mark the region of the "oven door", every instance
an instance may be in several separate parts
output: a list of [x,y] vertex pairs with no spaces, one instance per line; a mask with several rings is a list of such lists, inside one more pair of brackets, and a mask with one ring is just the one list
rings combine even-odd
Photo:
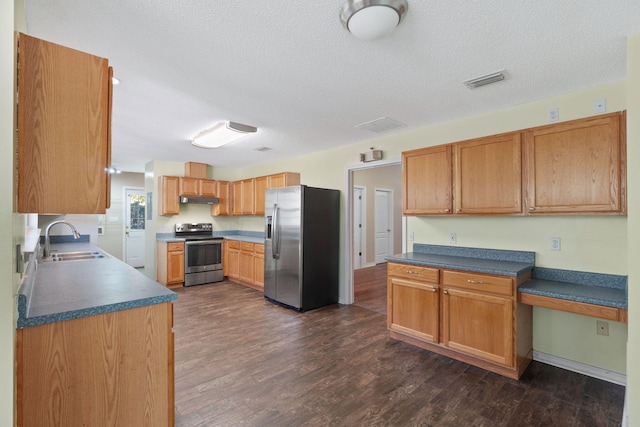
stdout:
[[196,241],[185,241],[185,274],[207,271],[220,270],[223,268],[222,263],[222,240],[200,240]]

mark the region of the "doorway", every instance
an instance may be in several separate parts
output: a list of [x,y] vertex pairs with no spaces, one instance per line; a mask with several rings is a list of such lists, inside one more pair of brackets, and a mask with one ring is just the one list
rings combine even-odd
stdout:
[[385,263],[385,257],[393,253],[393,212],[392,208],[393,194],[393,190],[387,189],[376,188],[374,192],[375,196],[374,202],[375,240],[375,264]]
[[145,230],[146,208],[146,197],[144,188],[124,188],[125,198],[124,246],[124,258],[125,262],[133,267],[138,268],[144,267],[145,257]]

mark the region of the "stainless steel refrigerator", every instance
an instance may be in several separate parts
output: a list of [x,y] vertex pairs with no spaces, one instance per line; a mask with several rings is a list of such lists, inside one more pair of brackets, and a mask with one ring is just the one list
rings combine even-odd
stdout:
[[339,262],[339,252],[340,192],[336,190],[317,188],[302,185],[266,190],[265,201],[265,260],[264,295],[269,300],[301,311],[310,310],[338,302]]

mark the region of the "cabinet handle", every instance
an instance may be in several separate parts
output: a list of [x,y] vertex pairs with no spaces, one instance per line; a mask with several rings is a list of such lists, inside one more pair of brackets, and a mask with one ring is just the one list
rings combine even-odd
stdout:
[[447,208],[447,209],[444,210],[444,212],[449,213],[451,210]]
[[468,278],[467,282],[473,284],[484,284],[484,282],[482,281],[480,281],[469,279]]
[[456,212],[459,213],[463,211],[461,209],[457,209]]
[[535,207],[530,207],[529,210],[531,211],[535,211]]
[[416,271],[406,270],[406,273],[409,274],[418,274],[420,273]]

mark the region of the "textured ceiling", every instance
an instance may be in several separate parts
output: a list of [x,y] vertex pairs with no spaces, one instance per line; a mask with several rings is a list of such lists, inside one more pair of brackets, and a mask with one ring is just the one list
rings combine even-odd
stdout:
[[[113,118],[113,164],[125,171],[141,172],[149,160],[198,161],[221,167],[245,167],[378,137],[354,126],[385,116],[408,125],[397,132],[624,79],[626,72],[626,36],[640,31],[640,0],[543,0],[539,1],[487,0],[409,1],[409,10],[403,22],[390,36],[372,41],[357,40],[343,28],[338,17],[343,0],[288,1],[222,0],[155,0],[25,0],[28,34],[107,58],[122,84],[114,87]],[[222,148],[206,150],[190,146],[190,138],[221,119],[258,126],[259,132]],[[469,91],[462,81],[505,68],[509,79],[493,85]],[[253,150],[264,145],[273,149],[265,152]]]

